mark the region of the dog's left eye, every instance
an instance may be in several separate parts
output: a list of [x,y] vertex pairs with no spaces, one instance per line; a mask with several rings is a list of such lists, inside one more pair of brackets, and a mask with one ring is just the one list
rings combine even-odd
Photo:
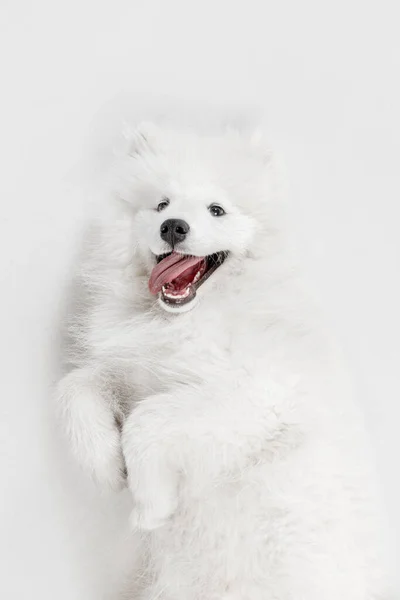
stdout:
[[168,198],[164,198],[158,205],[157,207],[157,211],[159,212],[165,209],[170,203],[169,199]]
[[216,204],[211,204],[208,209],[213,216],[218,217],[222,216],[226,214],[225,211],[220,205]]

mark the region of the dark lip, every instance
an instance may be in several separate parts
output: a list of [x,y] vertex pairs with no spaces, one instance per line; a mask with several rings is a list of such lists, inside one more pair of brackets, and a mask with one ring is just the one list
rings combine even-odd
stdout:
[[[197,290],[223,263],[229,255],[229,251],[220,251],[207,256],[206,255],[207,269],[206,271],[199,281],[191,285],[190,292],[188,296],[184,298],[173,300],[165,297],[161,291],[161,296],[164,303],[170,306],[181,306],[189,303],[195,298]],[[173,253],[171,252],[156,256],[157,263],[161,262],[165,258]]]

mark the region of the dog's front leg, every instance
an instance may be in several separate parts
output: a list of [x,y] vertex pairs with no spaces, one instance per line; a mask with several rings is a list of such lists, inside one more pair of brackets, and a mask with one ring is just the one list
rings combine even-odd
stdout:
[[171,403],[171,397],[166,393],[148,398],[140,403],[132,412],[125,423],[122,436],[122,446],[128,473],[128,483],[133,496],[134,506],[131,516],[131,525],[133,529],[151,530],[161,527],[174,512],[178,502],[178,490],[179,468],[174,458],[174,453],[172,447],[174,437],[170,429],[172,413],[167,409]]
[[256,456],[284,431],[286,426],[276,405],[272,411],[262,397],[252,395],[250,385],[245,385],[241,396],[234,399],[229,393],[207,387],[195,389],[186,388],[178,389],[172,394],[159,394],[145,399],[132,411],[123,428],[122,444],[128,472],[128,482],[133,495],[134,505],[132,516],[132,527],[151,530],[162,526],[174,512],[178,505],[179,485],[189,473],[199,481],[214,480],[221,476],[246,468],[251,458]]
[[56,389],[56,399],[60,418],[63,428],[66,432],[73,452],[78,461],[93,477],[101,486],[118,490],[125,486],[125,467],[121,447],[120,416],[111,385],[111,377],[100,368],[94,369],[89,367],[76,369],[67,374],[59,383]]

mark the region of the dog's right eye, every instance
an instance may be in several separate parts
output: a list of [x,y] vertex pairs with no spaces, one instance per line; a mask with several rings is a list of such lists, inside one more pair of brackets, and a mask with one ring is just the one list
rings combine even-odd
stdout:
[[166,208],[170,203],[170,201],[168,198],[164,198],[158,205],[157,207],[157,211],[160,212]]
[[220,205],[216,204],[212,204],[208,209],[213,216],[218,217],[222,216],[226,214],[225,211]]

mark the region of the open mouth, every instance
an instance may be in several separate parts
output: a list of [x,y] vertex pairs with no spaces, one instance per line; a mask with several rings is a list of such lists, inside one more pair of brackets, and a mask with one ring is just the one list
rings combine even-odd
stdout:
[[182,306],[187,304],[195,298],[197,290],[224,261],[228,254],[226,251],[219,252],[203,257],[180,254],[174,251],[170,253],[161,255],[156,257],[157,263],[152,271],[149,282],[149,289],[152,294],[159,294],[162,301],[169,306],[174,307]]

